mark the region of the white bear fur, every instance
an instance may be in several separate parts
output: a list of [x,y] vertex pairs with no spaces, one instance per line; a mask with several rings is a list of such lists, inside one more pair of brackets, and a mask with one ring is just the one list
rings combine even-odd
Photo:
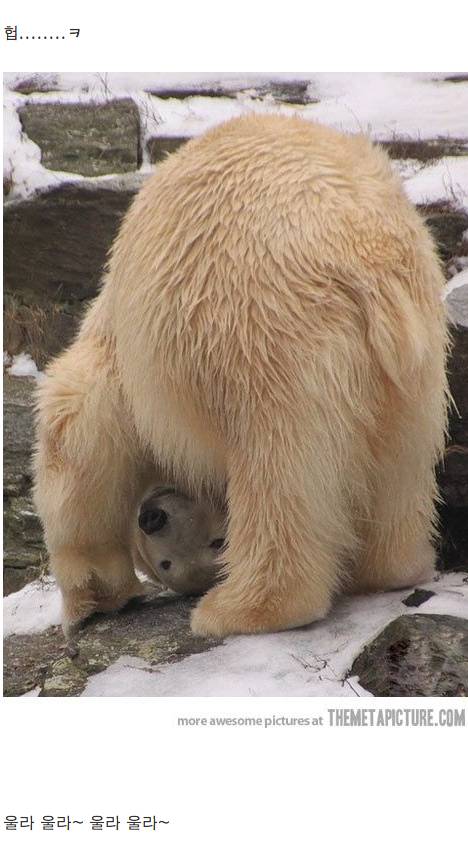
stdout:
[[162,481],[172,481],[196,498],[228,499],[227,578],[203,597],[192,615],[195,633],[221,635],[286,629],[326,616],[338,591],[396,588],[424,580],[433,572],[436,486],[434,468],[443,451],[447,403],[445,366],[448,338],[442,298],[443,275],[428,231],[403,191],[385,153],[363,136],[350,136],[298,118],[250,115],[216,127],[169,157],[143,187],[128,212],[112,248],[101,291],[87,313],[75,343],[50,365],[38,395],[38,440],[35,460],[36,500],[43,521],[52,567],[64,595],[64,625],[67,630],[96,609],[116,608],[139,590],[129,550],[129,526],[149,468]]

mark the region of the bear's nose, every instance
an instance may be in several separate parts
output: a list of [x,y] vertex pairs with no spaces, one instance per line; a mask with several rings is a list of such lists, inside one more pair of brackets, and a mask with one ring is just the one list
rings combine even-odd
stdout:
[[165,570],[168,570],[171,566],[171,561],[169,560],[164,560],[160,562],[160,567]]
[[140,529],[146,534],[150,535],[162,529],[165,525],[167,521],[167,515],[164,510],[156,508],[150,508],[143,505],[139,513],[138,522]]

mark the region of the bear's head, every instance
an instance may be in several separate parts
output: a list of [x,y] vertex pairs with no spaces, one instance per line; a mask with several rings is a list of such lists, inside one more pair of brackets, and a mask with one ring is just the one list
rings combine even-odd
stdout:
[[139,564],[147,575],[176,592],[187,595],[198,595],[208,590],[218,580],[222,561],[221,554],[225,544],[226,518],[223,512],[215,508],[207,502],[197,502],[173,488],[157,486],[147,493],[138,508],[137,518],[136,543]]

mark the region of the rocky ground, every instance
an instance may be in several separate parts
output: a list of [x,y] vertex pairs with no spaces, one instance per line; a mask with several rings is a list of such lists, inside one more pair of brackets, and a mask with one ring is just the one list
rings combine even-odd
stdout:
[[79,634],[71,656],[58,623],[60,616],[60,595],[51,580],[37,581],[5,599],[4,690],[6,695],[57,696],[281,696],[464,696],[468,694],[468,576],[462,572],[441,574],[437,580],[417,590],[341,598],[325,620],[305,628],[266,636],[241,636],[222,640],[194,638],[189,629],[189,615],[195,601],[160,595],[148,603],[128,606],[124,611],[110,616],[93,616]]
[[[96,293],[107,251],[126,208],[153,165],[181,144],[191,134],[237,110],[274,108],[314,116],[313,110],[327,110],[327,96],[321,94],[319,81],[271,82],[191,88],[149,86],[145,92],[113,95],[107,80],[99,97],[82,90],[68,91],[54,75],[23,76],[11,82],[8,97],[7,166],[4,175],[5,207],[5,344],[8,354],[4,390],[4,516],[5,526],[4,593],[22,605],[21,589],[48,573],[40,526],[31,499],[32,398],[36,378],[15,375],[16,358],[26,351],[41,369],[50,357],[59,352],[72,338],[87,301]],[[468,127],[447,118],[447,134],[407,131],[394,122],[385,139],[385,123],[376,134],[405,178],[410,196],[422,211],[436,239],[449,282],[447,301],[453,324],[454,345],[449,368],[450,385],[456,404],[450,419],[450,435],[444,464],[439,475],[444,504],[441,510],[442,538],[439,566],[445,571],[468,571],[468,176]],[[189,601],[162,600],[107,618],[97,618],[82,635],[80,658],[71,660],[64,651],[61,633],[54,623],[42,631],[24,634],[18,622],[5,644],[5,691],[16,696],[34,689],[43,695],[80,694],[90,677],[129,656],[151,667],[169,664],[213,647],[215,643],[192,638],[188,626]],[[427,620],[400,615],[395,625],[380,624],[384,630],[374,649],[394,667],[399,660],[407,672],[396,687],[384,663],[381,675],[367,678],[357,659],[351,673],[373,694],[408,693],[408,666],[415,671],[414,653],[440,655]],[[446,647],[454,645],[457,660],[467,656],[463,618],[441,611],[426,617],[453,618],[457,623],[437,620],[431,626]],[[455,660],[451,680],[440,673],[420,686],[413,680],[414,693],[462,693],[468,689],[467,670]],[[453,101],[454,117],[462,109],[468,82],[437,80],[435,97],[448,90],[458,92]],[[462,596],[467,589],[461,578],[456,593]],[[387,650],[397,644],[398,652]]]
[[156,670],[158,665],[179,661],[185,657],[208,649],[222,642],[215,640],[196,638],[191,634],[189,623],[190,601],[186,600],[161,597],[150,603],[130,605],[122,612],[108,617],[96,616],[90,621],[79,637],[79,652],[77,656],[71,656],[64,639],[60,626],[54,625],[37,634],[14,634],[5,638],[4,649],[5,674],[4,679],[4,693],[9,696],[22,694],[38,688],[41,696],[69,696],[81,694],[89,677],[104,670],[122,656],[135,656],[147,663],[148,668]]

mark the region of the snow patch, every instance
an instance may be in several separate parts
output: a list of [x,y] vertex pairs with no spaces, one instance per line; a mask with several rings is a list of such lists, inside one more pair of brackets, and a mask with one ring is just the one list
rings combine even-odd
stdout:
[[41,690],[39,686],[21,695],[21,697],[35,697],[39,696]]
[[[11,359],[8,353],[4,353],[4,365],[9,362],[11,365],[7,367],[7,372],[11,375],[17,377],[31,377],[41,381],[43,374],[38,368],[31,356],[27,353],[23,353],[16,355]],[[6,354],[7,360],[6,362],[5,356]]]
[[446,286],[444,294],[444,299],[454,290],[460,287],[468,284],[468,268],[465,268],[451,278]]
[[416,204],[434,203],[440,201],[448,201],[462,207],[468,211],[468,157],[445,157],[432,166],[428,166],[404,181],[404,187],[407,195],[412,202]]
[[3,611],[4,609],[3,628],[4,637],[15,634],[28,634],[39,633],[52,626],[60,624],[61,620],[61,594],[54,580],[50,578],[33,581],[17,592],[11,594],[4,598]]

